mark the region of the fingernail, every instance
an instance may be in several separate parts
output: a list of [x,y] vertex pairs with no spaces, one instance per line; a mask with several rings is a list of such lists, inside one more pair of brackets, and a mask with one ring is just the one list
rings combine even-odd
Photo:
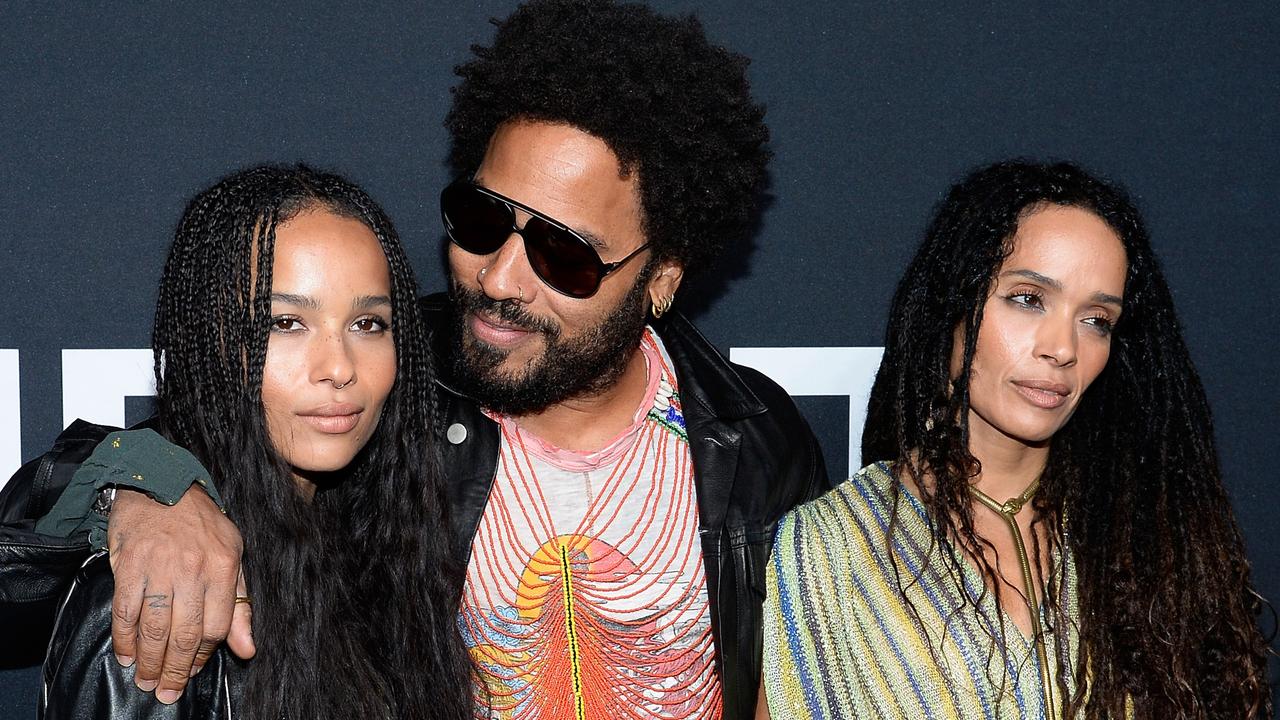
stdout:
[[145,692],[151,692],[155,690],[158,685],[158,680],[147,680],[138,678],[135,682],[137,687]]
[[118,653],[116,656],[117,661],[124,667],[130,667],[134,662],[134,658],[131,656],[120,655]]
[[181,694],[181,692],[179,691],[165,689],[156,693],[157,700],[164,704],[169,705],[177,701]]
[[202,670],[204,666],[202,663],[198,665],[194,665],[192,669],[191,676],[195,676],[197,674]]

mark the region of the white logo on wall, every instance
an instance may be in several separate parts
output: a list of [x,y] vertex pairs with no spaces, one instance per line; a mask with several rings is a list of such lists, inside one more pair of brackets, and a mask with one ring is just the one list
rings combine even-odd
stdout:
[[[861,439],[869,396],[883,352],[883,347],[784,347],[780,348],[731,348],[730,360],[757,369],[771,378],[793,396],[846,396],[848,400],[848,456],[847,475],[861,467]],[[840,468],[828,468],[834,479],[841,479]]]
[[[125,396],[149,396],[154,394],[153,355],[149,349],[63,349],[62,354],[63,426],[78,418],[118,426],[125,424]],[[19,355],[18,350],[0,350],[0,487],[4,484],[24,459],[21,443],[19,398]],[[49,438],[41,447],[27,449],[32,455],[44,450],[54,439]]]
[[[857,469],[860,455],[860,440],[868,395],[882,354],[880,347],[789,347],[785,348],[732,348],[729,356],[733,361],[756,369],[771,377],[793,396],[846,396],[849,400],[849,469]],[[78,418],[118,426],[125,424],[125,398],[129,396],[148,396],[154,394],[152,351],[143,349],[69,349],[62,352],[63,382],[63,426]],[[19,354],[18,350],[2,349],[0,353],[0,488],[21,464],[23,453],[20,443],[19,372]],[[32,454],[45,448],[29,448]]]
[[12,349],[0,349],[0,488],[21,463],[20,426],[19,351]]

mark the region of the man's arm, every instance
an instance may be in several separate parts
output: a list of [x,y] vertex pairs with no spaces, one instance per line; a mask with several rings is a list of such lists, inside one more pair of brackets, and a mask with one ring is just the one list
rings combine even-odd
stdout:
[[[247,659],[255,653],[250,631],[250,605],[234,603],[235,595],[247,595],[240,571],[241,535],[215,502],[216,492],[203,469],[190,454],[148,430],[110,433],[85,461],[54,508],[36,527],[53,535],[87,530],[91,541],[106,545],[115,577],[111,634],[116,657],[125,667],[137,663],[134,684],[165,702],[173,702],[181,693],[189,677],[200,670],[219,643],[226,639],[232,652]],[[102,488],[117,488],[103,529],[103,514],[94,512],[92,501]]]

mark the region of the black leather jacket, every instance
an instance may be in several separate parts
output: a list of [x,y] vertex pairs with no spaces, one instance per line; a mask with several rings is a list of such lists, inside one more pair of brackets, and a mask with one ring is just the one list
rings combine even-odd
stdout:
[[224,647],[215,652],[198,675],[189,682],[182,695],[174,705],[167,706],[156,700],[152,694],[139,691],[134,684],[134,667],[122,668],[112,655],[111,626],[111,606],[114,583],[105,550],[92,554],[77,574],[61,605],[44,665],[38,717],[42,720],[86,720],[92,718],[130,718],[138,720],[182,719],[187,720],[232,720],[240,715],[234,710],[242,691],[243,672]]
[[48,452],[22,466],[0,492],[0,622],[6,629],[6,641],[0,644],[0,667],[12,668],[38,664],[44,656],[58,605],[76,572],[91,553],[87,537],[57,538],[33,533],[34,522],[50,510],[76,469],[105,435],[106,429],[77,420],[65,429]]
[[31,525],[51,508],[77,468],[112,428],[76,421],[61,434],[50,451],[23,466],[0,492],[0,617],[8,635],[0,647],[0,662],[6,667],[26,666],[44,660],[37,715],[44,720],[86,720],[92,718],[183,718],[191,720],[229,720],[234,717],[232,699],[238,696],[240,670],[224,649],[215,652],[175,705],[165,706],[133,686],[133,668],[122,668],[111,653],[111,602],[114,584],[105,552],[93,552],[84,536],[62,539],[34,533]]
[[[831,486],[817,441],[787,393],[756,370],[731,364],[681,315],[674,313],[653,324],[672,362],[680,387],[695,476],[702,547],[726,720],[753,719],[761,674],[762,620],[766,565],[777,523],[786,511],[825,492]],[[442,413],[439,444],[450,491],[457,557],[467,559],[495,476],[500,438],[497,424],[484,415],[477,403],[453,389],[447,377],[441,377],[439,401]],[[25,583],[32,638],[49,637],[53,603],[64,593],[88,551],[87,544],[63,541],[61,546],[20,531],[15,538],[0,538],[0,554],[10,552],[28,577],[0,569],[0,611],[10,612],[6,589]],[[51,488],[57,491],[108,430],[80,422],[60,435],[60,453],[41,460],[57,469]],[[207,666],[180,702],[208,697],[204,712],[219,712],[227,672],[225,653],[217,653],[218,667]],[[87,567],[71,597],[97,613],[109,612],[110,590],[103,591],[102,562]],[[433,295],[422,300],[428,323],[434,330],[447,326],[449,309],[445,295]],[[87,632],[71,645],[109,661],[109,636]],[[33,461],[4,489],[7,496],[38,480],[43,471]],[[157,705],[147,694],[114,692],[101,696],[139,708]],[[0,521],[32,516],[30,507],[20,516],[0,498]],[[46,691],[71,692],[51,681],[50,667],[45,667]],[[447,439],[454,424],[466,430],[451,433],[458,443]],[[47,511],[57,493],[41,505]],[[218,717],[199,713],[177,717]],[[448,333],[434,332],[441,342]],[[91,712],[66,717],[91,717]]]

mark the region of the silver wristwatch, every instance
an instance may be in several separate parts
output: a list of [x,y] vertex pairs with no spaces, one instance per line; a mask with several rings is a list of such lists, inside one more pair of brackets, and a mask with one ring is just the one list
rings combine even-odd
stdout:
[[108,517],[116,495],[116,486],[108,486],[99,490],[91,507],[91,512],[95,513],[103,517]]

